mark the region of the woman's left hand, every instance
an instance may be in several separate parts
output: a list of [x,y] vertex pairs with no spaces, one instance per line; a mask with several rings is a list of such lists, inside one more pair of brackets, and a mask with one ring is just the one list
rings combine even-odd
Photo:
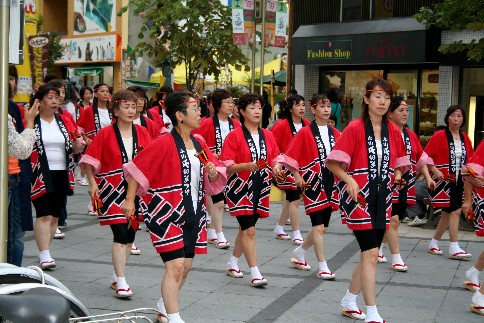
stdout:
[[205,168],[207,172],[209,177],[214,178],[216,177],[218,173],[215,164],[212,162],[208,162],[205,166]]

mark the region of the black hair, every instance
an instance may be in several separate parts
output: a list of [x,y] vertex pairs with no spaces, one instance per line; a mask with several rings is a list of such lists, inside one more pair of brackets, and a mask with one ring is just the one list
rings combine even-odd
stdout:
[[340,96],[339,92],[337,88],[331,88],[326,91],[327,98],[330,100],[331,103],[339,103],[340,101]]
[[227,99],[232,97],[232,95],[230,91],[223,89],[216,89],[211,95],[212,107],[213,105],[214,110],[214,114],[218,114],[222,104],[222,100]]
[[142,113],[144,114],[148,108],[148,98],[146,92],[142,87],[138,86],[129,86],[126,90],[132,91],[137,97],[139,100],[139,96],[137,95],[141,95],[141,98],[145,100],[145,101]]
[[293,89],[290,89],[288,94],[290,95],[288,96],[294,95],[298,95],[298,94],[297,90]]
[[9,77],[14,77],[15,81],[15,87],[11,89],[11,94],[9,88],[9,98],[12,98],[17,90],[18,84],[18,74],[16,66],[13,64],[9,64]]
[[[155,100],[156,106],[160,106],[159,105],[158,101],[163,100],[164,96],[166,99],[166,95],[167,95],[173,92],[173,89],[169,86],[162,86],[156,93],[156,102]],[[154,104],[153,106],[155,106]]]
[[44,76],[43,80],[44,84],[46,84],[53,80],[58,79],[60,78],[57,75],[53,74],[46,74],[48,75]]
[[[366,90],[365,97],[370,98],[371,95],[373,90],[377,87],[380,87],[392,100],[393,94],[393,90],[391,86],[386,80],[380,79],[375,79],[368,81],[366,85]],[[366,104],[363,100],[362,107],[361,118],[364,122],[365,124],[369,119],[369,109],[368,104]]]
[[30,103],[30,105],[31,107],[37,98],[39,101],[43,100],[44,96],[48,94],[51,91],[55,92],[58,95],[60,95],[60,93],[59,89],[48,84],[44,85],[39,87],[39,88],[32,97]]
[[447,110],[447,112],[444,118],[444,121],[447,127],[449,126],[448,120],[451,114],[457,110],[460,110],[463,118],[463,122],[461,126],[462,127],[466,122],[466,115],[464,109],[457,105],[451,105]]
[[[100,87],[104,86],[108,87],[109,91],[111,91],[109,86],[105,83],[100,83],[96,84],[93,88],[93,94],[97,92],[97,91]],[[93,98],[93,103],[97,105],[98,101],[97,97],[95,95]]]
[[80,93],[81,100],[83,100],[83,97],[86,91],[90,91],[92,95],[93,93],[93,92],[92,88],[86,86],[81,88],[79,93]]
[[260,102],[262,107],[264,103],[263,97],[259,94],[255,93],[248,93],[241,95],[238,100],[238,106],[241,124],[245,123],[244,122],[244,118],[241,112],[239,111],[241,110],[245,111],[248,105],[253,103]]
[[178,126],[178,121],[176,117],[176,112],[182,112],[185,116],[187,113],[186,109],[189,107],[187,103],[192,95],[187,92],[182,91],[176,92],[169,93],[166,97],[164,101],[166,108],[165,112],[171,121],[173,126]]
[[77,93],[77,89],[75,85],[73,83],[69,82],[65,84],[65,96],[64,101],[65,103],[72,102],[77,103],[77,98],[78,100],[76,93]]
[[392,112],[396,110],[401,104],[402,102],[406,102],[405,101],[404,97],[400,96],[394,96],[391,101],[389,111]]
[[335,128],[337,125],[337,119],[336,115],[332,114],[331,113],[329,119],[335,122],[335,126],[334,124]]
[[293,95],[280,101],[279,106],[280,104],[280,111],[279,115],[278,115],[280,119],[289,119],[293,116],[291,116],[291,111],[294,106],[294,105],[298,104],[302,101],[304,101],[304,97],[303,97],[299,95]]

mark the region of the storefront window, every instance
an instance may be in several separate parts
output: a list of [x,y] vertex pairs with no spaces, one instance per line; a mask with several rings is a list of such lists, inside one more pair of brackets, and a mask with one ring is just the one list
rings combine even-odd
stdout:
[[332,104],[332,114],[335,114],[337,118],[337,127],[340,131],[347,126],[349,122],[360,117],[363,98],[365,91],[365,86],[368,81],[374,78],[383,78],[383,70],[363,70],[359,71],[320,71],[319,93],[326,93]]
[[407,126],[412,130],[415,130],[415,109],[417,101],[418,77],[418,70],[411,70],[409,71],[390,71],[387,75],[387,79],[392,86],[393,90],[394,96],[402,96],[405,100],[408,105],[409,113]]
[[421,74],[421,92],[420,107],[418,125],[419,132],[418,133],[420,141],[424,148],[428,141],[435,131],[437,124],[438,89],[439,71],[437,70],[423,70]]

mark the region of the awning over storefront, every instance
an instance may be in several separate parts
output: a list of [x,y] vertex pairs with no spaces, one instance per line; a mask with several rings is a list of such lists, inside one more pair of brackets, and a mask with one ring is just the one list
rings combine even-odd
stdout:
[[104,68],[102,67],[79,67],[74,69],[74,75],[77,76],[100,76],[104,74]]
[[372,20],[300,26],[293,36],[292,41],[292,64],[301,65],[311,64],[318,65],[381,64],[389,64],[437,62],[438,58],[437,49],[440,43],[440,36],[426,30],[424,25],[418,22],[413,18],[396,18],[381,20]]
[[124,79],[124,80],[128,85],[132,85],[139,86],[145,88],[160,88],[160,83],[156,82],[151,82],[143,81],[128,79]]

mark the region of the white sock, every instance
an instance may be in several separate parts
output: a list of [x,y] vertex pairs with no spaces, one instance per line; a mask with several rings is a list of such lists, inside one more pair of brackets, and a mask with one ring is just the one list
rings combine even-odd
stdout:
[[392,254],[392,265],[398,264],[402,264],[404,263],[401,257],[400,253],[396,254]]
[[239,270],[238,263],[239,258],[235,257],[236,256],[231,255],[228,261],[228,267],[236,270]]
[[330,270],[329,269],[326,261],[321,261],[323,262],[318,262],[319,272],[330,272]]
[[119,288],[126,289],[129,287],[129,286],[126,281],[125,277],[116,277],[117,284],[116,286],[119,290]]
[[449,245],[449,253],[453,253],[451,254],[461,251],[461,249],[458,242],[450,242]]
[[383,256],[384,252],[383,254],[383,248],[384,250],[385,243],[381,243],[381,245],[379,249],[379,256]]
[[298,262],[304,263],[305,261],[305,255],[306,251],[300,246],[299,246],[294,250],[293,251],[293,255],[297,258]]
[[433,239],[433,237],[430,243],[430,248],[439,248],[438,246],[439,240]]
[[257,278],[262,278],[262,275],[261,275],[257,266],[253,267],[250,267],[250,270],[252,279]]
[[299,239],[303,240],[303,239],[301,235],[300,230],[293,230],[293,239]]
[[356,300],[357,296],[358,295],[352,294],[348,289],[342,301],[341,302],[341,306],[349,310],[358,310],[358,308],[356,304]]
[[480,293],[479,289],[478,291],[475,292],[472,298],[472,301],[475,305],[480,306],[484,306],[484,295]]
[[367,322],[374,321],[381,321],[381,318],[378,312],[376,305],[372,306],[366,306],[367,311],[366,315],[366,320]]
[[213,229],[209,228],[208,231],[208,236],[211,240],[212,239],[218,236],[217,235],[217,234],[215,229]]
[[477,284],[479,283],[479,277],[480,271],[478,270],[473,266],[466,272],[466,276],[472,283]]
[[167,315],[168,321],[171,323],[184,323],[186,322],[181,319],[179,312],[178,313],[168,314]]
[[225,237],[223,232],[218,232],[220,233],[216,233],[217,238],[218,242],[225,242],[228,240]]
[[280,225],[277,224],[274,230],[275,233],[276,231],[276,234],[282,234],[286,233],[284,231],[284,227]]
[[49,261],[53,260],[52,259],[51,255],[49,250],[41,250],[43,251],[39,251],[39,258],[40,262]]

